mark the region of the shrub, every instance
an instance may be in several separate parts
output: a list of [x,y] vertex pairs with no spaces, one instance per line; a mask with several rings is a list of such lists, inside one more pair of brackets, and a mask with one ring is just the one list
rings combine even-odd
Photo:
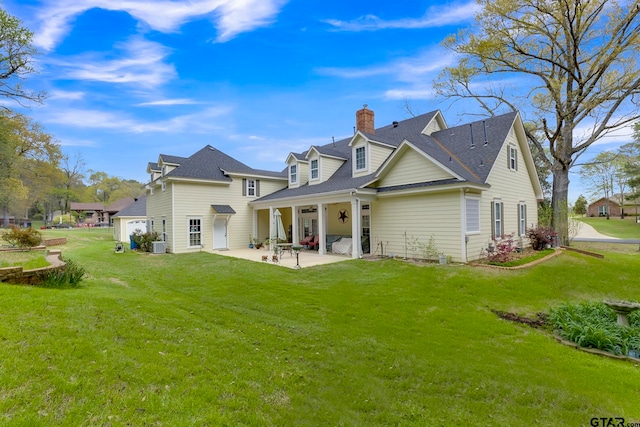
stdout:
[[557,233],[553,228],[544,226],[539,226],[535,228],[531,228],[527,230],[527,236],[530,240],[532,249],[537,250],[541,250],[545,249],[548,244],[552,246],[556,243]]
[[152,242],[162,240],[160,235],[161,234],[155,231],[150,231],[143,233],[141,230],[137,229],[133,232],[133,240],[140,249],[145,252],[152,252],[153,248]]
[[63,270],[48,270],[42,274],[42,281],[40,286],[48,288],[75,288],[79,286],[86,273],[83,267],[82,267],[70,259],[63,259],[66,264],[66,268]]
[[494,251],[488,254],[488,260],[492,263],[505,263],[511,260],[513,252],[514,252],[517,246],[514,242],[514,234],[507,234],[502,236],[500,240],[494,240]]
[[2,239],[8,242],[11,246],[16,246],[22,249],[31,249],[31,248],[39,245],[42,241],[42,237],[39,231],[30,228],[22,229],[15,226],[12,226],[10,230],[2,234]]

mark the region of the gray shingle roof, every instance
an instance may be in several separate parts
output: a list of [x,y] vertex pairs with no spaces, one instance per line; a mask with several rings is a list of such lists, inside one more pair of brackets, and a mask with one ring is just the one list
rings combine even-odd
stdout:
[[[435,132],[431,135],[425,135],[421,133],[438,112],[434,111],[376,129],[374,134],[363,133],[367,138],[396,148],[405,140],[437,161],[467,182],[484,184],[506,137],[516,117],[516,113],[510,113]],[[327,181],[314,185],[305,184],[297,188],[286,188],[258,199],[264,201],[326,193],[363,187],[374,180],[375,173],[357,178],[352,178],[352,160],[350,143],[351,137],[316,148],[321,154],[326,154],[347,159],[339,169]],[[453,179],[411,184],[378,189],[378,191],[391,191],[400,189],[452,184],[460,181]],[[473,130],[473,139],[475,146],[471,149],[471,130]],[[484,145],[486,131],[488,144]]]
[[116,214],[112,217],[146,217],[146,195],[143,195],[135,200],[134,202],[128,205],[122,209]]
[[169,177],[199,179],[230,182],[233,180],[226,174],[233,173],[251,175],[259,175],[280,178],[286,178],[284,171],[276,172],[251,168],[209,145],[203,148],[188,158],[183,158],[178,167],[169,172],[166,176]]
[[229,205],[211,205],[212,208],[219,214],[234,214],[237,212]]
[[164,154],[160,154],[159,158],[162,158],[163,162],[173,164],[181,164],[181,163],[188,158],[186,158],[178,156]]

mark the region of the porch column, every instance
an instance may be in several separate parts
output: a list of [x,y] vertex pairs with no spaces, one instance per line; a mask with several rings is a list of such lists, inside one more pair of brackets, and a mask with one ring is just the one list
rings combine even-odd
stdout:
[[258,214],[257,209],[253,208],[252,211],[252,238],[257,239],[255,240],[259,241],[258,230]]
[[271,250],[272,246],[271,239],[275,234],[273,229],[274,223],[273,225],[274,210],[273,206],[269,206],[269,234],[268,238],[270,242],[268,249]]
[[326,239],[325,218],[325,214],[324,210],[325,208],[323,204],[317,204],[318,220],[318,224],[319,246],[318,253],[321,255],[326,255]]
[[293,247],[298,245],[300,240],[299,238],[298,215],[297,207],[295,206],[291,206],[292,218],[292,237],[291,235]]
[[360,221],[361,217],[360,212],[360,201],[358,198],[354,198],[351,202],[352,229],[352,258],[356,259],[360,257],[362,252],[361,245],[361,232]]

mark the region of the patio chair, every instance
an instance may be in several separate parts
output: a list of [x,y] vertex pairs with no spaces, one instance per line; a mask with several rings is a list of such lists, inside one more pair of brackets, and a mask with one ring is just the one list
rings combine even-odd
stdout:
[[320,249],[319,248],[319,235],[315,235],[313,238],[313,240],[308,243],[308,245],[310,249],[312,248],[316,250]]
[[313,235],[309,235],[298,243],[306,249],[309,249],[309,245],[311,241],[312,241],[314,237]]

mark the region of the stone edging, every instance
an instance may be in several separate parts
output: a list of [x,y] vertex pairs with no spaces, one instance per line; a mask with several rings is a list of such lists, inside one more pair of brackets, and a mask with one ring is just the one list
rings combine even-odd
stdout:
[[542,258],[533,261],[529,263],[517,266],[510,267],[504,266],[498,266],[487,264],[473,263],[468,264],[475,267],[483,267],[502,270],[517,270],[527,268],[534,266],[559,255],[563,252],[561,248],[555,248],[554,252]]
[[571,341],[564,340],[563,338],[558,335],[554,333],[555,340],[564,345],[575,348],[588,353],[595,354],[615,359],[622,360],[627,360],[636,363],[640,362],[640,359],[629,356],[623,355],[617,355],[597,349],[591,348],[582,347],[575,343]]
[[50,265],[45,267],[29,270],[25,270],[21,267],[10,267],[0,268],[0,283],[8,282],[14,284],[36,285],[42,282],[43,273],[55,270],[63,270],[66,268],[66,264],[62,258],[62,250],[50,250],[45,254],[45,258]]

